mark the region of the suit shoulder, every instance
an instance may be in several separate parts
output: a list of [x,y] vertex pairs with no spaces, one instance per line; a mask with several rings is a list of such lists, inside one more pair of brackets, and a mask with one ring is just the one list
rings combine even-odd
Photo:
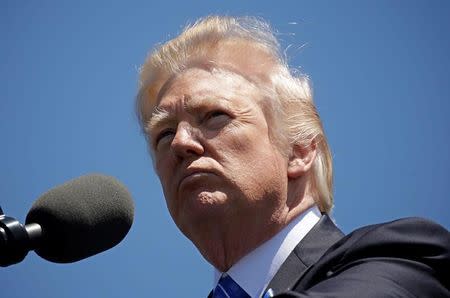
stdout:
[[410,217],[396,220],[389,222],[362,227],[352,232],[346,236],[333,247],[342,252],[344,256],[351,254],[379,254],[393,256],[400,256],[420,253],[425,256],[434,256],[438,255],[450,262],[450,232],[440,225],[432,221],[423,218],[415,217]]
[[382,241],[382,243],[391,242],[394,244],[408,244],[433,243],[450,248],[450,232],[442,226],[428,219],[417,217],[408,217],[384,223],[371,225],[359,228],[347,235],[342,242],[350,241],[351,243],[366,242],[371,242]]
[[360,228],[349,234],[336,244],[332,250],[334,255],[339,259],[341,264],[364,259],[382,258],[394,260],[407,260],[423,264],[427,266],[435,272],[437,276],[441,277],[450,275],[450,232],[440,225],[427,219],[414,217],[395,220],[390,222],[372,225]]
[[[443,227],[429,220],[421,218],[405,218],[390,222],[362,227],[349,234],[333,245],[301,280],[295,290],[305,290],[314,293],[322,291],[334,291],[336,297],[376,297],[385,296],[389,293],[397,293],[397,296],[409,296],[428,297],[431,293],[435,293],[434,297],[448,297],[450,286],[448,276],[450,276],[450,233]],[[354,289],[355,293],[348,293],[349,289]]]

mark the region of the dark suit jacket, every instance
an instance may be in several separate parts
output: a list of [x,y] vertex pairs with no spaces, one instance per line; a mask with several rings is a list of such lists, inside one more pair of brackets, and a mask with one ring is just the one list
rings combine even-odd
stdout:
[[291,253],[267,287],[272,288],[277,297],[450,297],[450,233],[444,228],[432,222],[417,218],[402,219],[388,223],[368,226],[357,230],[346,236],[336,227],[327,215],[323,215],[320,220]]
[[346,236],[337,228],[327,215],[323,215],[319,221],[296,247],[283,264],[267,287],[272,289],[277,297],[384,297],[450,297],[450,233],[444,228],[430,221],[418,218],[407,218],[383,224],[372,225],[358,229]]

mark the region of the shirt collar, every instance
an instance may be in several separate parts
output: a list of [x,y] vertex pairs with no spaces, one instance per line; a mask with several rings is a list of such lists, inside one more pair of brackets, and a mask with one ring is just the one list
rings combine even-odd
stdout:
[[[228,270],[227,274],[231,276],[251,297],[260,297],[260,296],[275,274],[289,255],[297,245],[319,220],[321,216],[321,214],[317,206],[313,206],[301,214],[274,236],[241,259]],[[214,268],[214,287],[223,273]]]

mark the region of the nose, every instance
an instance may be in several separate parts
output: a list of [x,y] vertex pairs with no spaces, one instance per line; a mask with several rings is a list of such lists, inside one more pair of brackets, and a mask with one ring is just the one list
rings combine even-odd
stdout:
[[176,133],[171,143],[171,147],[175,154],[181,157],[188,157],[194,155],[201,155],[204,153],[204,149],[200,141],[199,135],[196,129],[192,127],[189,123],[185,122],[179,122]]

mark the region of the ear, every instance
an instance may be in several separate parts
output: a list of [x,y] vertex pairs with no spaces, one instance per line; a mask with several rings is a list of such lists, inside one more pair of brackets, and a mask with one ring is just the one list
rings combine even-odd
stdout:
[[293,145],[291,154],[289,160],[287,172],[289,179],[294,179],[299,177],[303,175],[310,170],[316,157],[317,152],[314,140],[311,144],[307,146],[296,144]]

